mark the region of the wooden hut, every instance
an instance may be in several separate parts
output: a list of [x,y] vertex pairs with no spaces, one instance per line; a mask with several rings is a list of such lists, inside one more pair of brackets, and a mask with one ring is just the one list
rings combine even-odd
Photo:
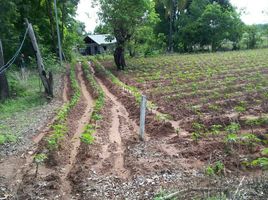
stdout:
[[107,34],[102,34],[104,35],[89,35],[84,38],[84,41],[86,45],[86,47],[83,51],[85,52],[80,52],[86,55],[93,55],[105,53],[106,51],[110,51],[113,50],[116,40],[111,38],[111,36]]

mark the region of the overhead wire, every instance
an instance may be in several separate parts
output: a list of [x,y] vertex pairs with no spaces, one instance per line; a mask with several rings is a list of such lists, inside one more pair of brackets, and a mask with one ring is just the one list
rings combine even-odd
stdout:
[[12,58],[4,65],[0,67],[0,74],[1,74],[7,70],[15,61],[16,59],[19,55],[19,53],[20,53],[26,39],[27,34],[29,29],[29,25],[26,30],[22,41],[18,49]]

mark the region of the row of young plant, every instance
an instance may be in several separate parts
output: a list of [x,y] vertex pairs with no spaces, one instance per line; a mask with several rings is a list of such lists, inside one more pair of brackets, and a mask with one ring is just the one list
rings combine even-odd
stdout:
[[133,95],[138,103],[141,101],[142,96],[139,90],[136,88],[132,86],[126,85],[126,84],[122,82],[108,70],[103,67],[96,58],[92,57],[90,57],[90,59],[93,63],[96,70],[98,72],[105,74],[111,81],[113,83],[118,86],[127,90]]
[[[239,153],[242,146],[247,147],[248,151],[251,153],[255,152],[257,148],[255,147],[259,146],[260,152],[261,157],[256,158],[249,160],[244,160],[240,163],[247,167],[256,167],[258,166],[268,170],[268,148],[264,147],[268,144],[268,134],[258,138],[254,132],[254,127],[264,126],[268,124],[268,117],[261,117],[254,119],[249,119],[245,121],[245,126],[251,126],[251,133],[241,133],[241,126],[239,123],[233,122],[226,126],[221,125],[217,124],[218,125],[213,125],[208,128],[203,124],[196,122],[192,124],[193,131],[192,134],[192,138],[196,143],[204,137],[211,137],[216,140],[217,136],[223,139],[226,148],[226,153],[231,154]],[[235,151],[238,150],[238,152]]]
[[[211,64],[202,64],[203,61],[198,62],[194,61],[199,55],[189,56],[191,65],[186,69],[180,66],[176,67],[177,63],[181,64],[183,56],[179,56],[154,58],[159,60],[156,64],[154,60],[149,59],[145,60],[141,63],[136,60],[131,60],[129,69],[127,73],[130,73],[133,78],[138,82],[150,82],[153,80],[159,82],[163,82],[163,80],[168,80],[171,84],[170,86],[172,91],[176,91],[178,87],[183,89],[188,85],[189,80],[193,80],[191,84],[195,84],[198,80],[198,86],[205,89],[209,82],[211,86],[213,86],[212,82],[217,81],[222,78],[226,79],[227,83],[231,81],[239,80],[242,75],[248,74],[249,76],[256,77],[254,74],[255,71],[265,70],[267,65],[267,61],[260,51],[259,55],[260,59],[262,58],[264,64],[257,65],[255,61],[249,59],[246,53],[242,58],[238,57],[232,59],[232,63],[226,64],[224,59],[216,54],[212,54],[211,56],[216,58],[220,57],[221,64],[215,66]],[[252,61],[247,67],[243,67],[244,63],[240,63],[244,60]],[[206,80],[203,85],[196,77],[200,77],[202,80]],[[241,61],[236,65],[232,64],[237,60]],[[168,61],[169,65],[165,65],[165,61]],[[163,90],[163,83],[159,85]],[[246,77],[242,80],[249,80]],[[148,70],[148,72],[143,72],[143,70]],[[166,87],[164,91],[169,91]],[[144,78],[143,75],[144,75],[149,78]]]
[[70,76],[71,88],[73,92],[73,93],[69,102],[65,103],[57,113],[55,122],[52,126],[52,131],[50,135],[46,138],[48,152],[46,152],[35,154],[34,158],[34,162],[36,165],[35,177],[37,177],[38,173],[39,165],[43,164],[48,157],[47,153],[48,154],[51,153],[57,150],[59,146],[60,141],[63,140],[63,139],[65,135],[68,131],[68,127],[67,122],[68,115],[71,109],[79,102],[81,94],[79,85],[76,78],[75,67],[76,63],[72,61],[70,69]]
[[52,151],[57,150],[59,143],[64,137],[68,130],[67,123],[67,118],[70,110],[79,102],[81,95],[80,88],[77,79],[76,80],[75,65],[74,61],[71,65],[70,70],[70,76],[71,86],[73,93],[69,102],[64,104],[62,108],[59,111],[56,117],[56,122],[52,127],[52,131],[51,135],[47,138],[47,141],[48,149]]
[[94,94],[95,99],[95,103],[93,109],[92,116],[91,116],[89,124],[87,124],[84,131],[81,136],[81,141],[86,144],[92,144],[94,141],[94,133],[95,133],[98,126],[98,121],[102,120],[102,117],[101,112],[105,104],[105,93],[97,82],[90,68],[88,61],[84,59],[83,58],[81,63],[83,71],[83,72],[86,79],[89,84],[92,91],[95,95]]
[[245,67],[246,68],[250,68],[253,66],[267,64],[267,60],[263,54],[267,54],[267,50],[263,49],[264,50],[259,50],[239,52],[220,53],[208,54],[181,55],[166,56],[162,56],[150,58],[139,58],[131,59],[128,67],[131,71],[136,72],[148,72],[148,76],[154,70],[170,70],[168,69],[182,70],[184,71],[190,69],[198,68],[203,70],[211,66],[215,69],[220,69],[221,71],[227,67],[233,66],[231,70],[237,67],[241,68]]

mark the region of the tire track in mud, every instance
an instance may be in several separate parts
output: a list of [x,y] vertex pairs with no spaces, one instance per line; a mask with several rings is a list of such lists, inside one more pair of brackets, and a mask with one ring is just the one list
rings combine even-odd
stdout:
[[81,64],[77,64],[76,68],[77,70],[77,78],[79,83],[82,96],[82,101],[86,102],[86,106],[83,114],[79,120],[77,120],[78,125],[76,130],[71,140],[72,146],[72,148],[70,154],[69,162],[65,167],[63,172],[60,177],[61,181],[62,184],[61,184],[60,188],[63,193],[63,199],[67,199],[66,200],[70,199],[70,194],[72,190],[71,184],[69,180],[68,181],[68,176],[75,162],[77,154],[78,154],[78,149],[81,143],[80,138],[80,137],[84,131],[84,129],[87,124],[88,123],[93,110],[93,99],[91,95],[88,91],[85,82],[83,78],[83,72],[81,66]]

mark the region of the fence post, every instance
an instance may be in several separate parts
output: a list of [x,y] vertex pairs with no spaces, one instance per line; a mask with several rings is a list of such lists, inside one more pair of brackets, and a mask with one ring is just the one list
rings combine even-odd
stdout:
[[[40,78],[41,78],[43,86],[44,86],[46,94],[51,97],[53,97],[53,85],[52,76],[47,77],[47,73],[46,73],[41,54],[36,38],[31,22],[30,24],[27,19],[25,19],[27,27],[29,28],[28,31],[29,36],[31,40],[34,51],[36,56],[38,69]],[[49,75],[52,75],[52,73],[49,73]]]
[[145,125],[146,108],[146,96],[144,95],[142,95],[141,103],[140,112],[140,138],[143,142],[144,141]]

